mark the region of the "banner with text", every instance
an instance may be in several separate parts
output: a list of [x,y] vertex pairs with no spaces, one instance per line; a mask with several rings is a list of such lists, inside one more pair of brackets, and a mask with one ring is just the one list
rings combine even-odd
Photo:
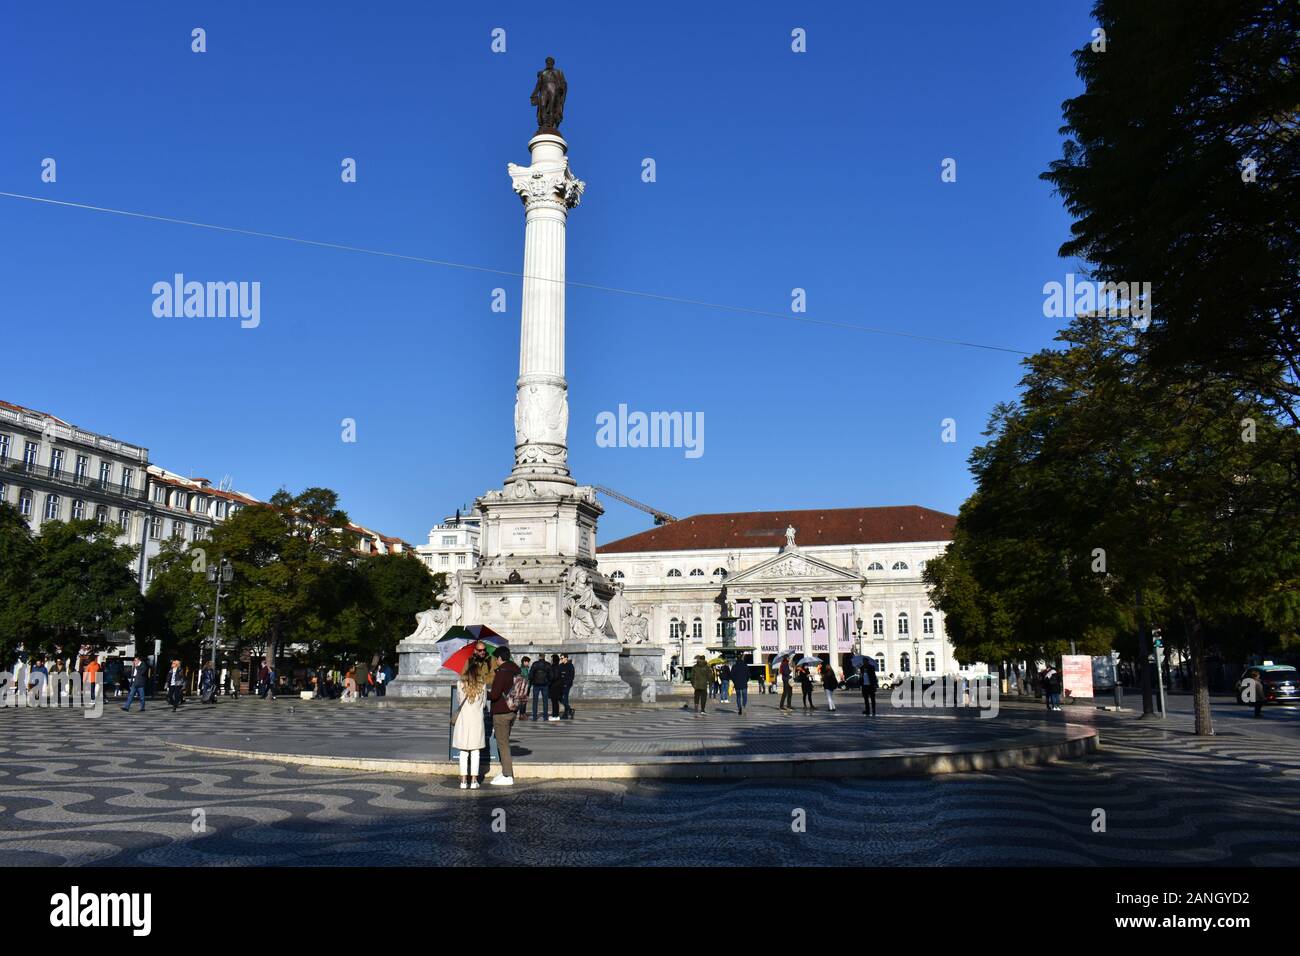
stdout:
[[854,606],[852,600],[839,600],[838,605],[838,619],[837,640],[839,651],[843,653],[849,653],[855,650],[855,644],[856,624],[854,614]]

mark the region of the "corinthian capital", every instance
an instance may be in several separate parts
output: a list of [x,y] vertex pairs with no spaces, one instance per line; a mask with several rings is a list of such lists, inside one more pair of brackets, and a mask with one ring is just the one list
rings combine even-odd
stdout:
[[543,204],[549,204],[571,208],[578,205],[586,184],[574,176],[568,167],[567,160],[558,162],[542,162],[526,167],[510,163],[508,169],[514,191],[518,194],[526,207]]

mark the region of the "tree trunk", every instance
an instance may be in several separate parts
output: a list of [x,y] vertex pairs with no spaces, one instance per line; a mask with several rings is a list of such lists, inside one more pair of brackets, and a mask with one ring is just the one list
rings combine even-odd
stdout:
[[1206,667],[1204,635],[1199,617],[1194,612],[1186,616],[1186,620],[1193,687],[1192,687],[1195,721],[1195,734],[1199,736],[1214,736]]
[[1150,660],[1153,653],[1153,649],[1142,603],[1141,589],[1136,591],[1136,604],[1138,631],[1138,653],[1139,675],[1143,706],[1143,717],[1154,715],[1153,686],[1153,666]]

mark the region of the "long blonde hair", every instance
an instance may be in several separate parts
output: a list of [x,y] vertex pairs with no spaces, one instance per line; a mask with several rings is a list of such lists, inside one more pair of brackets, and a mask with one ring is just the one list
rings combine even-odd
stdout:
[[461,675],[461,680],[463,687],[463,693],[466,700],[476,699],[483,695],[486,684],[486,678],[487,666],[485,662],[476,661],[471,657],[467,663]]

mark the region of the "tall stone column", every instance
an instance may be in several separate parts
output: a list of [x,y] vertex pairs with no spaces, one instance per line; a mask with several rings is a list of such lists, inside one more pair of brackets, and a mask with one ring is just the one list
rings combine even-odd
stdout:
[[533,491],[562,490],[554,486],[574,486],[567,463],[568,402],[565,369],[566,212],[579,204],[585,184],[573,176],[567,161],[567,142],[556,133],[538,133],[528,142],[532,163],[526,167],[508,164],[513,187],[525,206],[525,242],[521,315],[520,358],[515,410],[515,463],[506,485],[521,481],[533,482]]
[[803,631],[802,640],[803,654],[806,656],[815,656],[812,652],[812,638],[810,622],[811,612],[811,604],[810,599],[803,596],[800,600],[801,606]]

